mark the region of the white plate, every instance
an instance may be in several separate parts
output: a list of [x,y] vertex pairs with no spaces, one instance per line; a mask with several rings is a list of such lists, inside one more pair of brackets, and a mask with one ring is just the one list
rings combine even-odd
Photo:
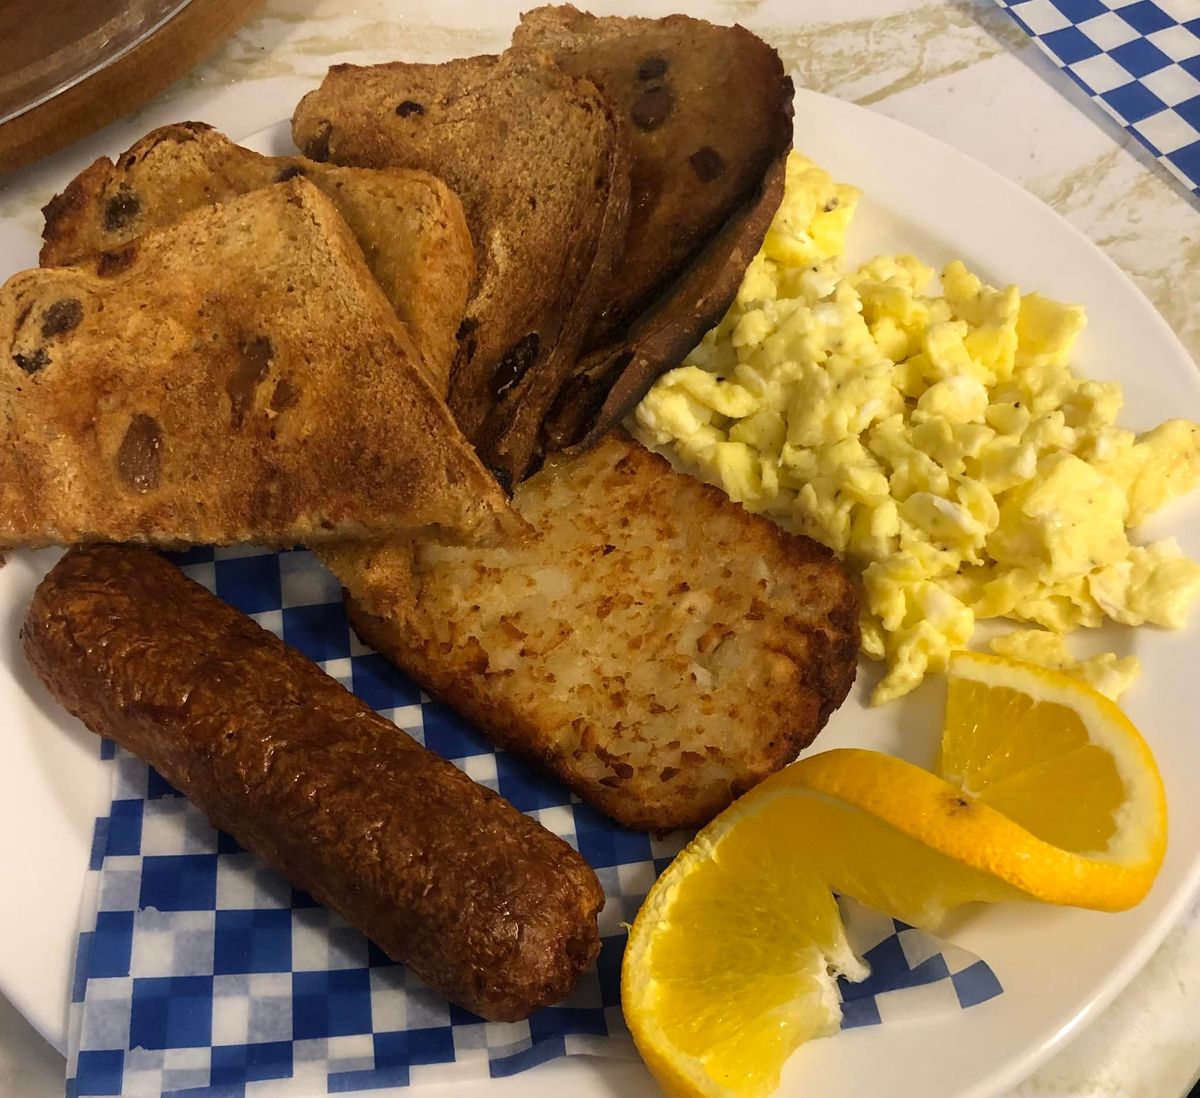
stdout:
[[[1171,812],[1171,846],[1150,898],[1120,916],[1030,907],[998,907],[961,915],[948,935],[990,962],[1007,990],[982,1006],[934,1021],[856,1029],[805,1047],[786,1068],[782,1093],[838,1098],[977,1098],[999,1093],[1032,1071],[1060,1042],[1107,1004],[1141,966],[1180,915],[1200,878],[1200,746],[1195,737],[1193,682],[1200,645],[1200,624],[1178,635],[1151,630],[1109,639],[1141,655],[1147,671],[1126,705],[1154,748],[1166,781]],[[866,192],[850,238],[854,254],[909,250],[937,266],[956,256],[999,285],[1010,281],[1088,306],[1090,322],[1076,354],[1082,372],[1127,385],[1126,423],[1140,430],[1174,414],[1200,419],[1200,375],[1168,327],[1134,286],[1100,251],[1044,205],[995,173],[943,144],[886,117],[803,90],[796,95],[797,146],[833,172]],[[101,774],[94,739],[61,713],[28,672],[18,650],[17,631],[29,594],[54,554],[16,554],[0,575],[0,619],[6,628],[0,654],[0,701],[6,765],[0,769],[0,987],[54,1044],[62,1048],[80,893]],[[885,749],[927,765],[937,739],[939,682],[930,683],[913,697],[878,711],[865,708],[863,681],[820,739],[820,747],[856,745]],[[557,1093],[568,1082],[576,1096],[655,1093],[641,1068],[578,1057],[496,1084],[496,1094]],[[1200,499],[1178,504],[1146,534],[1176,533],[1189,553],[1200,556]],[[0,275],[35,261],[36,243],[26,228],[0,223]],[[279,125],[257,133],[248,142],[271,152],[286,147],[286,127]],[[292,106],[281,101],[276,118]]]

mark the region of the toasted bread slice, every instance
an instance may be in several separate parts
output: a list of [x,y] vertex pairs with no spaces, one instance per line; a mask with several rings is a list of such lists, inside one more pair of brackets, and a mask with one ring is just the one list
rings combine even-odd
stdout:
[[435,527],[463,539],[496,537],[519,522],[418,369],[411,339],[372,277],[353,237],[330,201],[308,181],[299,179],[188,213],[172,226],[100,254],[86,266],[20,272],[0,289],[0,547],[107,540],[171,545],[252,541],[270,545],[392,535]]
[[489,467],[501,477],[519,481],[535,463],[541,420],[576,362],[584,337],[611,286],[611,271],[624,241],[628,207],[628,140],[623,123],[590,82],[570,76],[542,54],[524,52],[451,61],[440,65],[394,63],[369,67],[333,66],[320,87],[303,98],[293,116],[293,138],[309,157],[353,166],[423,168],[445,179],[462,198],[478,253],[480,272],[462,325],[450,392],[450,409]]
[[441,180],[421,170],[372,170],[340,168],[294,156],[269,157],[239,146],[204,123],[184,122],[152,130],[113,162],[100,157],[46,205],[42,266],[64,266],[116,247],[148,231],[171,224],[188,211],[298,176],[306,176],[332,200],[358,241],[371,270],[415,342],[430,382],[444,396],[460,323],[474,275],[474,250],[460,201]]
[[348,591],[351,620],[359,634],[424,687],[456,708],[494,741],[544,767],[595,807],[627,826],[658,831],[703,824],[744,791],[791,760],[810,742],[844,698],[854,677],[858,639],[856,593],[850,579],[828,550],[744,510],[715,488],[693,480],[618,430],[583,455],[555,457],[516,491],[512,504],[537,532],[520,547],[489,550],[448,548],[422,543],[405,548],[333,547],[322,554]]
[[735,212],[759,191],[769,168],[792,147],[793,87],[775,50],[742,26],[721,26],[684,15],[653,18],[597,17],[567,4],[539,7],[524,14],[513,36],[513,48],[549,52],[566,71],[593,82],[631,122],[631,209],[627,237],[608,303],[592,334],[601,339],[623,333]]
[[592,16],[569,5],[540,7],[522,16],[512,47],[549,52],[566,71],[592,81],[631,122],[631,212],[625,245],[607,305],[588,338],[589,351],[563,391],[545,431],[550,449],[589,444],[622,419],[658,375],[677,364],[727,310],[782,198],[784,162],[793,140],[793,87],[775,50],[742,26],[720,26],[679,14],[659,19]]

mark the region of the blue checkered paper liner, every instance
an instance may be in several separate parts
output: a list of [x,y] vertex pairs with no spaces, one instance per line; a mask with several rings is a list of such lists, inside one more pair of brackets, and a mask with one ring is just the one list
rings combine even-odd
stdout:
[[1103,109],[1130,132],[1194,195],[1200,197],[1200,0],[997,0],[1050,58]]
[[[493,1024],[446,1002],[331,912],[313,902],[220,832],[153,770],[108,742],[101,746],[114,776],[111,808],[96,824],[73,987],[67,1095],[183,1095],[230,1098],[261,1094],[315,1094],[508,1076],[559,1056],[577,1054],[636,1058],[619,1007],[619,971],[627,931],[650,885],[689,838],[683,832],[658,838],[620,828],[508,752],[498,752],[449,708],[431,700],[386,661],[358,641],[348,626],[335,579],[306,551],[275,552],[201,549],[175,558],[188,574],[297,648],[397,725],[569,841],[594,866],[608,897],[599,921],[603,950],[570,998],[519,1023]],[[843,904],[851,944],[871,963],[871,977],[857,985],[843,983],[844,1027],[874,1025],[959,1011],[1001,993],[1000,983],[987,965],[973,955],[857,905]]]

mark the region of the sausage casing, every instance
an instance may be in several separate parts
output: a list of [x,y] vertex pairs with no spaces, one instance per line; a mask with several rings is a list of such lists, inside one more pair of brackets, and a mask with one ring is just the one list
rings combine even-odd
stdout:
[[90,728],[146,760],[225,831],[316,899],[337,911],[449,999],[490,1020],[516,1020],[566,995],[600,950],[596,916],[604,897],[595,873],[569,845],[375,713],[310,661],[149,550],[102,545],[68,551],[37,588],[24,627],[24,650],[31,664],[58,700]]

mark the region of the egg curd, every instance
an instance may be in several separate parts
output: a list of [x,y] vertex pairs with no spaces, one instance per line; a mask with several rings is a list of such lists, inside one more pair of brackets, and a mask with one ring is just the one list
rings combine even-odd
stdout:
[[647,444],[673,451],[683,464],[724,487],[733,499],[831,547],[862,576],[862,650],[888,667],[871,700],[877,704],[906,694],[968,643],[980,618],[1007,618],[1043,627],[1008,640],[1007,654],[1078,673],[1115,696],[1136,675],[1136,662],[1109,655],[1077,665],[1056,636],[1111,621],[1180,628],[1200,591],[1200,565],[1184,557],[1174,539],[1134,545],[1128,530],[1200,481],[1200,426],[1177,418],[1139,436],[1115,423],[1123,401],[1120,385],[1075,377],[1068,359],[1085,322],[1084,308],[985,284],[957,260],[941,273],[940,295],[931,289],[935,271],[910,255],[882,255],[849,272],[840,271],[840,258],[859,194],[798,154],[791,155],[784,201],[726,316],[678,368],[661,377],[636,410],[633,427]]

